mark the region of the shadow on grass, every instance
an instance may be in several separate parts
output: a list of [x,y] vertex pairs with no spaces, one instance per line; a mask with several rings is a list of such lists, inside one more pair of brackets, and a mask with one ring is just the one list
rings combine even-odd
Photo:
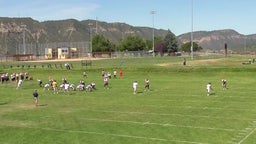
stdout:
[[8,104],[8,102],[0,102],[0,105],[4,105]]
[[47,106],[47,104],[40,104],[37,106],[43,107]]
[[150,91],[138,91],[137,94],[145,94],[150,93]]
[[215,91],[214,93],[211,93],[210,96],[215,96],[216,95]]

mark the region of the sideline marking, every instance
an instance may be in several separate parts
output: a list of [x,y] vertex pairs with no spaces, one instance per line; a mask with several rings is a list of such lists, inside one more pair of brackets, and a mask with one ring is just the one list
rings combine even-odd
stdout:
[[[162,108],[172,108],[187,109],[197,109],[201,110],[199,109],[207,110],[205,109],[216,110],[220,110],[235,111],[240,110],[238,111],[243,111],[256,112],[256,110],[252,109],[242,108],[233,108],[217,107],[202,107],[186,106],[167,106],[151,105],[140,105],[143,106],[151,107]],[[218,117],[216,118],[228,119],[249,120],[254,120],[256,119],[252,119],[236,118],[228,118],[222,117]],[[120,105],[116,104],[114,106],[129,106],[131,105],[126,105],[124,104]],[[89,103],[92,105],[98,105],[95,103]],[[110,106],[110,105],[106,105],[109,106]],[[213,117],[208,117],[211,118]],[[114,105],[111,105],[112,106]]]
[[255,132],[256,128],[255,128],[248,134],[240,141],[237,143],[239,144],[243,143],[251,134]]
[[60,132],[77,133],[93,134],[98,135],[104,135],[118,137],[129,138],[138,139],[142,139],[156,141],[161,141],[181,143],[196,144],[209,144],[207,143],[196,142],[190,141],[174,140],[162,139],[162,138],[146,137],[140,136],[126,135],[118,134],[108,133],[96,132],[86,131],[70,130],[55,129],[51,128],[41,128],[39,129],[46,130]]
[[113,120],[111,119],[101,119],[85,118],[80,118],[78,119],[83,119],[89,121],[107,122],[125,123],[135,124],[146,125],[155,125],[167,127],[167,126],[170,127],[179,127],[186,128],[201,129],[212,130],[227,131],[237,131],[234,129],[228,129],[222,128],[206,127],[200,127],[192,126],[178,125],[166,123],[165,124],[159,123],[144,122],[130,121]]
[[[139,112],[135,112],[125,111],[127,112],[119,111],[114,111],[98,110],[88,110],[88,108],[87,111],[101,112],[108,113],[113,113],[128,114],[136,114],[149,115],[153,115],[168,116],[175,116],[188,117],[203,118],[219,119],[234,120],[254,120],[256,119],[251,119],[235,118],[219,117],[206,116],[202,115],[195,115],[181,114],[177,114],[161,113],[149,113]],[[82,109],[82,110],[86,110],[86,109]]]
[[243,108],[234,108],[236,109],[232,108],[228,108],[222,107],[224,108],[220,107],[202,107],[186,106],[166,106],[150,105],[142,105],[144,106],[153,107],[168,108],[173,108],[188,109],[201,109],[206,110],[204,109],[218,110],[222,110],[235,111],[239,110],[244,111],[251,111],[255,112],[256,110]]

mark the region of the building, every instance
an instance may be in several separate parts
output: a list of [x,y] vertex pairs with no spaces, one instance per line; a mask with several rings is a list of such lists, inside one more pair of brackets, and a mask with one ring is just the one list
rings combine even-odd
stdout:
[[74,58],[78,58],[78,50],[77,48],[63,47],[59,47],[57,48],[45,48],[45,59],[65,59]]

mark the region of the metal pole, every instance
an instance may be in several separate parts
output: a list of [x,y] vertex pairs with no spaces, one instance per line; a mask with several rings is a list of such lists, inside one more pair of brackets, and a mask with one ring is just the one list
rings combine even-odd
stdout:
[[96,23],[95,26],[96,24],[95,28],[95,32],[97,36],[98,32],[98,18],[96,16]]
[[23,29],[23,52],[24,56],[26,53],[26,46],[25,37],[25,33],[26,25],[21,25],[21,26]]
[[191,58],[193,61],[193,0],[191,0]]
[[8,54],[7,39],[6,36],[7,38],[7,34],[5,34],[5,52],[6,50],[5,54],[6,52],[6,58]]
[[153,57],[155,57],[155,48],[154,44],[155,46],[154,37],[155,37],[154,34],[154,16],[156,13],[156,11],[151,11],[152,17],[152,25],[153,23],[152,27],[153,25],[152,30],[152,47],[153,53]]
[[92,28],[90,26],[90,49],[91,47],[90,51],[92,54]]
[[247,45],[246,47],[247,43],[246,45],[246,39],[247,37],[245,35],[244,40],[244,50],[246,55],[246,49]]
[[121,27],[121,31],[122,37],[121,35],[123,41],[124,39],[124,24],[122,22]]
[[91,23],[87,24],[89,25],[89,32],[90,46],[90,55],[92,55],[92,28],[93,24]]

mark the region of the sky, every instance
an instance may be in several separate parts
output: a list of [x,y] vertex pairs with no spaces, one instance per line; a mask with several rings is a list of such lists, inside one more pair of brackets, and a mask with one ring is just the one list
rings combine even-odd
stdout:
[[[194,31],[208,31],[228,29],[232,29],[242,34],[247,35],[256,33],[256,19],[255,12],[256,0],[0,0],[0,17],[11,17],[9,18],[18,17],[30,17],[35,20],[42,22],[43,21],[53,20],[76,19],[80,21],[85,20],[92,19],[109,23],[116,22],[126,23],[133,26],[148,27],[159,29],[170,30],[177,36],[186,33]],[[155,14],[151,14],[153,10]]]

